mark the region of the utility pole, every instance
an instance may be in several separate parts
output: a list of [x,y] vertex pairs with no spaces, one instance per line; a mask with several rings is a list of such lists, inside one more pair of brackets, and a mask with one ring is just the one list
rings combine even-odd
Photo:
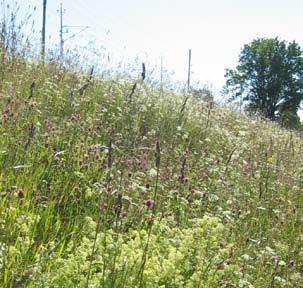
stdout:
[[62,62],[63,58],[63,48],[64,44],[63,35],[63,14],[62,3],[60,3],[60,57]]
[[[60,57],[61,61],[63,61],[64,55],[64,45],[66,42],[66,41],[75,37],[83,32],[87,29],[91,27],[87,26],[77,26],[67,25],[63,25],[63,16],[65,13],[65,9],[64,11],[63,6],[61,2],[60,4],[60,10],[56,10],[60,13],[60,29],[59,33],[60,39]],[[68,28],[72,28],[81,29],[79,32],[75,33],[71,36],[64,39],[63,35],[67,33],[69,33]]]
[[190,84],[191,68],[191,49],[189,49],[189,53],[188,64],[188,75],[187,88],[187,92],[191,91],[190,90]]
[[163,58],[161,55],[161,66],[160,70],[161,68],[160,73],[160,90],[162,94],[163,92]]
[[43,0],[43,13],[42,30],[42,34],[41,51],[41,56],[43,62],[45,59],[45,47],[46,31],[46,12],[47,0]]

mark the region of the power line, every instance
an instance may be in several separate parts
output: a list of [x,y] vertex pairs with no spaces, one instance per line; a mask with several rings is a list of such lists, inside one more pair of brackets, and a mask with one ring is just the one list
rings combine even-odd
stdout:
[[89,26],[63,26],[66,27],[73,27],[82,28],[81,30],[75,33],[71,36],[65,39],[65,41],[69,40],[73,38],[82,33],[89,28],[91,27]]
[[[60,56],[61,60],[63,60],[64,54],[64,44],[66,41],[71,39],[82,33],[89,28],[91,27],[89,26],[70,25],[63,25],[63,17],[65,10],[63,10],[62,3],[60,3]],[[68,30],[64,32],[64,28],[82,28],[81,30],[75,33],[71,36],[67,38],[64,39],[63,36],[64,33],[68,33]]]

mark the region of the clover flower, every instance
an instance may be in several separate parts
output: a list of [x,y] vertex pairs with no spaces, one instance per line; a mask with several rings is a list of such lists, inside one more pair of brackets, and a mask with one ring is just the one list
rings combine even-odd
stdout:
[[152,199],[148,199],[143,201],[144,205],[146,205],[150,210],[154,205],[154,201]]

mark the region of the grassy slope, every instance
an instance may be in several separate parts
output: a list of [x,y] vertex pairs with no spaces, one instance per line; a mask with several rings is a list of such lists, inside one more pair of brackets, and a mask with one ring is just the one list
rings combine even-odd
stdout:
[[[41,67],[20,62],[1,66],[0,113],[0,262],[1,272],[0,281],[2,287],[133,287],[250,287],[302,287],[302,202],[303,152],[301,139],[293,133],[282,130],[274,124],[258,121],[191,99],[184,102],[184,96],[167,93],[162,95],[141,83],[130,99],[131,85],[123,80],[94,80],[81,97],[78,90],[87,80],[72,72],[65,72],[54,66]],[[34,79],[36,84],[30,99],[30,85]],[[148,207],[148,198],[156,202],[153,207]]]

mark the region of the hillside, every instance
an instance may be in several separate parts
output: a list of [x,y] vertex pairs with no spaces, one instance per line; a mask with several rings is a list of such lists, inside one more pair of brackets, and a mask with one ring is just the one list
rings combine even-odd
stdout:
[[20,60],[1,63],[0,102],[0,279],[1,287],[303,287],[303,215],[302,211],[303,197],[303,142],[299,135],[279,128],[276,124],[252,119],[185,95],[159,91],[139,81],[132,96],[132,83],[119,79],[93,78],[60,68],[56,64],[40,65]]

